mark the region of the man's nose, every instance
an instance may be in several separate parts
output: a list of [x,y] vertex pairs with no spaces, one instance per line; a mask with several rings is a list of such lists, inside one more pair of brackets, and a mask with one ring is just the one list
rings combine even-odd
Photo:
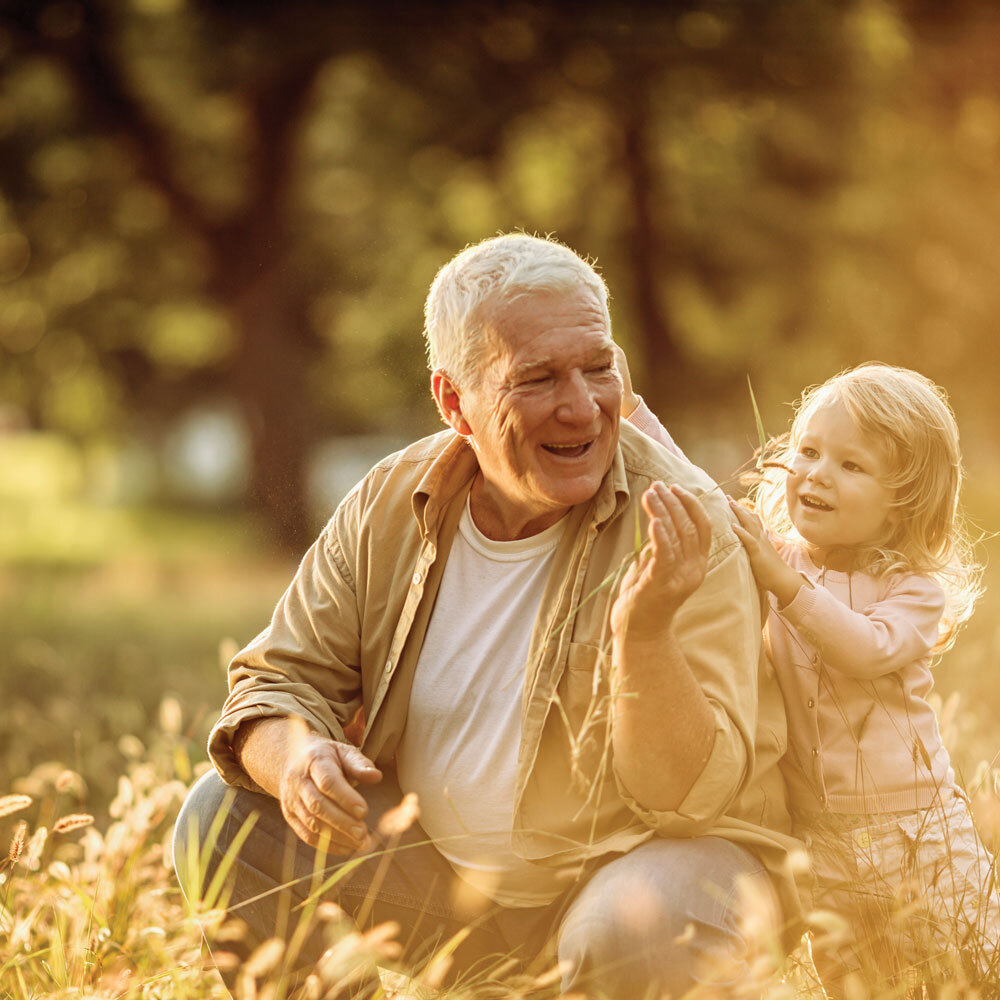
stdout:
[[593,391],[582,372],[572,372],[564,379],[556,409],[556,417],[566,422],[577,422],[582,423],[592,421],[600,411]]

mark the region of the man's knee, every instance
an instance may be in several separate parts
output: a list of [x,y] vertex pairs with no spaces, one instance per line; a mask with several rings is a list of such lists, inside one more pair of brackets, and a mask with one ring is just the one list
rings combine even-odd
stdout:
[[221,859],[231,847],[233,822],[239,811],[235,807],[237,797],[252,794],[226,785],[215,771],[211,769],[193,785],[183,803],[174,827],[172,846],[174,867],[184,893],[190,899],[201,898],[207,883],[213,876]]
[[748,974],[752,948],[746,933],[744,886],[763,881],[765,897],[771,891],[757,861],[745,851],[715,837],[686,841],[653,840],[600,869],[571,905],[560,929],[558,944],[559,960],[566,963],[564,986],[627,1000],[668,995],[678,997],[700,982],[735,982]]

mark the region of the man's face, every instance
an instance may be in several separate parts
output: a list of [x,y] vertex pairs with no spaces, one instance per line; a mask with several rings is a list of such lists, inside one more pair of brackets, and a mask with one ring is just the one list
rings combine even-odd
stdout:
[[481,530],[496,537],[526,537],[554,523],[572,506],[592,499],[611,464],[617,442],[622,386],[614,361],[613,343],[604,311],[594,293],[584,286],[574,289],[528,294],[503,307],[493,319],[490,335],[493,343],[479,386],[460,392],[462,414],[470,428],[483,476],[473,489],[473,514]]

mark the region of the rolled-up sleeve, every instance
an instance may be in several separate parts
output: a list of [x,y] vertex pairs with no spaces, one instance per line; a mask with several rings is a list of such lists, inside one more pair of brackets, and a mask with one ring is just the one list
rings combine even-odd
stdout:
[[347,554],[356,537],[352,495],[347,498],[303,559],[291,583],[275,609],[269,626],[233,658],[228,670],[229,694],[209,739],[209,755],[218,772],[227,783],[260,791],[241,767],[232,747],[235,734],[243,722],[270,717],[300,718],[310,730],[343,742],[345,727],[361,703],[360,660],[360,621],[356,584]]
[[761,655],[761,609],[759,596],[744,550],[729,530],[716,543],[704,583],[680,608],[674,626],[688,665],[708,700],[715,719],[714,740],[709,758],[683,801],[674,811],[651,810],[635,800],[616,774],[619,793],[632,810],[650,827],[666,837],[695,836],[712,827],[742,793],[753,771],[758,702],[758,673]]

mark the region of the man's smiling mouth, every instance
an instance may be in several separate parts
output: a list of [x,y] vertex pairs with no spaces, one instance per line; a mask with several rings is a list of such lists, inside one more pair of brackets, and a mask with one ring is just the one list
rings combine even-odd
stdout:
[[593,439],[582,443],[568,444],[542,444],[543,449],[553,455],[560,457],[575,458],[580,457],[587,453],[593,444]]
[[801,505],[814,510],[830,512],[835,509],[829,505],[810,495],[806,494],[801,494],[799,498]]

